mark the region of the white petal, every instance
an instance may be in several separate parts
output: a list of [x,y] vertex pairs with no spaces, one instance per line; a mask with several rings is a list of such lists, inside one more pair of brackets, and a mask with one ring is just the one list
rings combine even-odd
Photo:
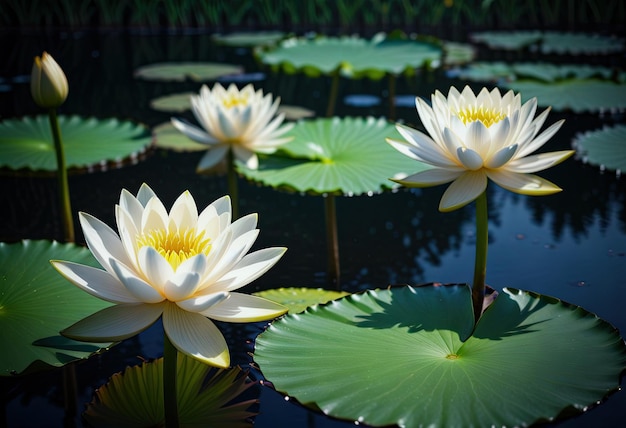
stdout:
[[520,150],[517,156],[521,158],[535,151],[545,144],[560,128],[564,122],[564,120],[560,120],[549,127],[538,136],[531,142]]
[[258,169],[258,158],[256,154],[252,151],[242,146],[236,145],[232,146],[234,157],[241,162],[245,164],[247,168],[255,170]]
[[157,197],[154,191],[145,183],[143,183],[140,187],[136,198],[138,202],[140,202],[143,207],[145,207],[150,199]]
[[244,286],[258,278],[270,269],[282,256],[285,252],[286,248],[277,247],[273,248],[267,248],[248,254],[231,269],[222,276],[210,287],[211,289],[231,291]]
[[239,128],[238,118],[236,114],[230,114],[231,112],[227,110],[219,109],[217,111],[217,116],[219,124],[219,130],[223,133],[226,140],[233,140],[239,137],[241,132],[241,128]]
[[176,302],[187,298],[193,294],[198,286],[200,279],[204,276],[204,272],[207,264],[205,254],[199,254],[186,260],[178,266],[176,272],[165,284],[164,289],[164,293],[168,300]]
[[118,278],[132,295],[138,300],[145,303],[158,303],[164,300],[164,297],[153,287],[138,276],[124,265],[112,260],[112,267],[115,273]]
[[174,304],[168,304],[165,308],[163,315],[163,325],[165,332],[172,343],[180,352],[200,360],[210,365],[224,368],[228,368],[230,364],[230,358],[228,348],[224,337],[214,323],[205,317],[199,314],[185,311]]
[[446,212],[455,210],[473,201],[484,192],[487,186],[487,178],[483,170],[478,171],[468,171],[455,180],[446,190],[440,202],[439,211]]
[[288,308],[279,304],[263,298],[240,293],[230,293],[230,297],[218,304],[213,306],[202,312],[202,314],[218,321],[233,322],[255,322],[267,320],[275,318],[287,312]]
[[475,151],[471,149],[467,148],[459,147],[457,150],[457,155],[460,161],[466,169],[473,170],[477,170],[483,167],[483,160],[479,154]]
[[517,144],[511,146],[503,148],[496,153],[487,161],[485,165],[487,168],[496,169],[501,167],[511,160],[514,156],[517,150]]
[[106,224],[91,215],[81,212],[79,215],[79,219],[87,245],[96,259],[105,270],[112,272],[110,261],[112,259],[117,259],[126,264],[131,264],[130,260],[122,244],[119,236]]
[[454,169],[447,169],[433,168],[408,176],[401,180],[391,180],[408,187],[427,187],[434,186],[450,182],[456,179],[466,171],[460,168]]
[[[455,164],[454,162],[448,155],[448,153],[444,152],[441,145],[434,140],[422,133],[402,125],[396,125],[397,129],[404,138],[415,147],[409,149],[412,153],[412,158],[422,161],[434,166],[445,167]],[[405,154],[401,147],[396,147],[397,143],[394,147]]]
[[465,142],[465,146],[476,151],[481,157],[485,156],[489,153],[491,146],[491,136],[487,127],[480,121],[474,121],[467,126],[467,130]]
[[231,228],[233,235],[233,239],[234,239],[256,228],[258,221],[258,214],[252,213],[240,218],[231,224]]
[[216,138],[205,131],[191,124],[187,123],[175,118],[171,118],[171,123],[181,132],[189,138],[197,142],[205,144],[215,144],[219,142]]
[[51,260],[52,264],[58,272],[75,285],[90,294],[101,299],[114,303],[135,303],[139,302],[136,297],[129,292],[118,279],[107,272],[93,267],[77,264],[72,262]]
[[531,174],[524,174],[502,170],[497,170],[495,171],[489,171],[488,174],[489,178],[502,187],[513,192],[526,195],[540,196],[553,194],[563,190],[553,183],[538,176]]
[[140,219],[142,218],[142,214],[144,210],[144,205],[133,195],[125,189],[122,189],[120,196],[119,207],[123,210],[128,213],[129,217],[132,218],[135,224],[140,224]]
[[163,294],[166,282],[174,276],[174,270],[168,261],[155,249],[149,246],[143,246],[138,253],[138,261],[141,271],[152,288]]
[[61,332],[62,335],[76,340],[100,342],[109,341],[120,341],[133,336],[143,331],[156,322],[163,312],[164,304],[147,304],[140,303],[136,304],[122,304],[103,309],[79,321]]
[[168,214],[165,207],[159,198],[156,197],[149,200],[146,206],[143,214],[141,226],[138,231],[141,234],[147,233],[153,230],[162,230],[167,228],[168,220]]
[[199,313],[206,310],[211,307],[229,298],[230,293],[226,291],[211,293],[176,302],[179,307],[187,311],[192,312],[197,312]]
[[530,173],[540,171],[551,167],[565,160],[576,152],[572,150],[564,150],[566,151],[561,151],[537,154],[514,160],[507,165],[506,169],[512,172],[523,173]]
[[115,211],[117,225],[121,240],[130,261],[126,264],[135,268],[138,268],[138,264],[136,252],[137,252],[137,239],[141,225],[141,220],[139,219],[137,223],[135,223],[128,212],[118,205]]
[[197,206],[193,197],[189,191],[185,191],[176,199],[170,210],[169,217],[169,223],[168,227],[175,230],[179,232],[183,231],[187,229],[195,228],[197,224],[198,214]]
[[[222,254],[219,260],[211,259],[207,268],[208,275],[202,280],[205,285],[212,283],[219,279],[236,265],[244,256],[251,247],[258,236],[259,230],[256,229],[243,234],[235,239],[233,236],[232,240],[228,246],[227,251]],[[214,260],[215,264],[211,264]],[[231,235],[232,237],[232,232],[229,231]]]
[[201,172],[209,169],[213,167],[217,164],[224,159],[227,153],[230,148],[228,144],[221,144],[214,147],[207,151],[201,159],[196,168],[196,171]]

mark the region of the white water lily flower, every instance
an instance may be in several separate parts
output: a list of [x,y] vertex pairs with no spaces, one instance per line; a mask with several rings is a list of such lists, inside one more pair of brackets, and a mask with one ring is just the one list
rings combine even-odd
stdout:
[[271,94],[263,95],[262,89],[255,92],[252,83],[239,90],[234,83],[226,89],[218,83],[211,90],[203,84],[199,96],[191,96],[192,111],[201,128],[175,118],[171,120],[174,126],[192,140],[209,145],[210,148],[201,160],[197,169],[204,170],[211,168],[224,158],[228,151],[232,150],[235,158],[244,163],[251,169],[258,169],[258,159],[256,153],[273,153],[281,145],[287,142],[292,138],[282,136],[292,128],[293,124],[281,126],[285,114],[276,115],[280,100],[278,96],[273,103]]
[[534,118],[537,106],[536,97],[521,105],[521,96],[510,91],[502,96],[497,88],[489,91],[484,87],[477,96],[467,85],[461,93],[451,86],[447,99],[439,90],[432,97],[432,108],[422,98],[416,98],[416,106],[420,119],[430,136],[405,126],[397,125],[397,129],[407,141],[387,140],[396,149],[407,156],[435,167],[394,181],[409,187],[426,187],[452,182],[443,195],[439,207],[440,211],[452,211],[472,202],[485,191],[489,178],[505,189],[518,193],[529,195],[548,195],[562,190],[552,183],[531,173],[546,169],[561,162],[573,154],[574,150],[569,150],[529,155],[538,149],[556,133],[564,121],[558,121],[537,135],[548,115],[550,107]]
[[258,278],[277,262],[285,252],[285,248],[267,248],[247,254],[258,234],[256,214],[250,214],[231,223],[231,207],[228,195],[216,200],[199,214],[194,200],[188,190],[179,196],[169,212],[151,189],[144,183],[136,196],[123,189],[116,209],[116,217],[119,234],[91,215],[80,212],[80,221],[88,247],[104,270],[66,261],[51,261],[55,268],[72,283],[92,295],[115,304],[84,319],[67,328],[62,334],[73,339],[96,342],[119,341],[140,333],[162,317],[165,334],[179,351],[215,366],[228,367],[230,363],[228,348],[225,339],[210,319],[232,322],[252,322],[270,319],[285,313],[288,308],[265,299],[233,291]]

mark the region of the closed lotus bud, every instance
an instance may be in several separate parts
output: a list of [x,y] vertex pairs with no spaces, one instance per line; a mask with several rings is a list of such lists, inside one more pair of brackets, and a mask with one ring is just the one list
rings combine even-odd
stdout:
[[31,75],[31,94],[36,104],[45,108],[55,108],[60,106],[66,99],[69,91],[67,78],[61,68],[51,55],[43,51],[42,57],[35,57]]

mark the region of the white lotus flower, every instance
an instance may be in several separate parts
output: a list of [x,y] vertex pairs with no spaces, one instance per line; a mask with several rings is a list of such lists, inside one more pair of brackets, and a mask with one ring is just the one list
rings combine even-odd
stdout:
[[529,195],[546,195],[562,190],[552,183],[531,173],[546,169],[561,162],[573,154],[573,149],[527,156],[538,149],[556,133],[564,121],[558,121],[537,136],[549,112],[549,107],[534,119],[537,103],[536,97],[521,105],[520,95],[509,91],[502,97],[497,87],[490,92],[484,87],[477,96],[466,86],[461,94],[452,86],[447,98],[437,90],[432,97],[432,108],[420,98],[416,98],[416,107],[421,120],[430,136],[405,126],[397,125],[397,129],[407,141],[386,140],[394,147],[407,156],[435,167],[395,181],[409,187],[426,187],[452,182],[443,195],[438,208],[442,211],[452,211],[470,203],[484,192],[489,178],[505,189],[518,193]]
[[258,159],[256,153],[272,153],[281,145],[291,140],[282,136],[292,128],[293,123],[280,127],[284,119],[284,114],[275,115],[280,102],[279,96],[273,103],[271,94],[263,95],[262,90],[255,91],[251,83],[240,90],[233,83],[226,90],[218,82],[211,91],[206,85],[202,86],[199,96],[192,96],[191,101],[193,114],[203,129],[175,118],[171,120],[174,126],[188,137],[200,143],[206,144],[211,147],[201,160],[197,168],[199,170],[205,170],[215,165],[224,158],[228,151],[232,150],[235,158],[246,164],[247,168],[258,169]]
[[193,197],[187,190],[176,199],[169,213],[154,192],[144,183],[135,197],[124,189],[116,209],[116,217],[119,235],[105,224],[89,214],[80,213],[80,221],[88,247],[104,270],[65,261],[51,261],[55,268],[70,281],[88,293],[115,304],[76,323],[61,333],[66,336],[78,340],[99,342],[124,340],[145,330],[162,316],[165,333],[179,351],[215,366],[228,368],[230,360],[226,341],[211,319],[233,322],[252,322],[270,319],[287,312],[285,307],[265,299],[232,291],[254,281],[276,263],[285,252],[286,248],[268,248],[247,254],[258,234],[256,214],[245,216],[231,224],[231,209],[229,196],[218,199],[199,214]]

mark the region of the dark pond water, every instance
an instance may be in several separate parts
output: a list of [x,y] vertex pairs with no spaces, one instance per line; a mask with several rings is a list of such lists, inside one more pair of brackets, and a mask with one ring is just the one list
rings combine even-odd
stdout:
[[[555,296],[595,313],[626,333],[626,181],[571,159],[541,175],[560,185],[565,192],[549,197],[525,197],[491,186],[489,192],[491,222],[487,282],[496,289],[508,286]],[[70,97],[59,113],[137,120],[151,127],[168,120],[170,115],[149,109],[148,102],[157,96],[200,89],[197,83],[165,83],[134,80],[132,70],[141,65],[162,61],[218,61],[245,65],[247,72],[260,71],[248,49],[216,47],[207,35],[144,35],[83,33],[38,35],[4,33],[0,35],[0,77],[4,79],[0,94],[0,117],[7,118],[40,113],[31,100],[27,80],[34,56],[48,50],[64,68],[70,83]],[[353,292],[395,283],[469,282],[473,271],[473,205],[445,215],[436,210],[444,187],[340,199],[337,203],[343,289]],[[324,207],[322,198],[281,193],[240,180],[240,213],[259,212],[261,233],[255,247],[286,245],[290,250],[274,268],[244,290],[248,292],[277,287],[326,287],[326,243],[324,237]],[[194,171],[201,154],[150,150],[138,165],[70,177],[73,211],[87,211],[113,226],[113,208],[123,187],[135,192],[146,181],[168,205],[185,189],[190,189],[200,207],[227,193],[225,177],[195,175]],[[0,241],[61,238],[54,178],[0,177]],[[35,379],[26,379],[14,389],[4,391],[4,418],[8,427],[62,426],[64,417],[59,371],[52,371]],[[156,326],[100,356],[78,365],[79,403],[90,402],[93,389],[103,384],[113,372],[162,354],[161,327]],[[308,412],[269,389],[262,388],[256,427],[337,427],[354,425]],[[284,104],[300,105],[324,115],[330,80],[268,74],[254,86],[281,96]],[[342,81],[338,115],[386,115],[386,82]],[[624,120],[623,116],[578,115],[553,112],[547,121],[568,120],[559,133],[544,147],[546,151],[568,149],[574,134]],[[626,394],[618,392],[604,404],[579,417],[563,422],[563,427],[624,426]],[[429,96],[437,87],[446,93],[450,85],[463,86],[465,82],[449,79],[441,72],[398,81],[398,94]],[[246,336],[257,329],[220,324],[231,343],[235,363],[248,364],[251,347]],[[383,103],[363,108],[342,102],[345,96],[360,94],[379,96]],[[397,118],[419,127],[416,111],[413,107],[397,107]],[[80,426],[79,417],[69,419]]]

